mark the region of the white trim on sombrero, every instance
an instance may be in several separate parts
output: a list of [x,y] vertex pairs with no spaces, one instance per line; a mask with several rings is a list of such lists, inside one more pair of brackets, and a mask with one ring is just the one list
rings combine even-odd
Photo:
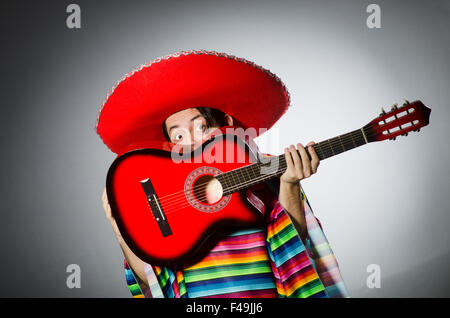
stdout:
[[[280,78],[269,70],[251,61],[228,54],[214,51],[200,50],[189,50],[187,51],[182,51],[167,55],[157,58],[150,62],[141,65],[137,68],[133,70],[125,75],[115,84],[107,95],[103,103],[97,113],[97,117],[95,127],[95,131],[98,135],[98,126],[101,113],[104,107],[108,100],[115,90],[119,84],[127,78],[132,76],[143,69],[149,67],[154,64],[158,63],[162,60],[166,60],[179,57],[183,55],[189,55],[194,54],[199,55],[203,54],[210,55],[214,55],[220,57],[224,57],[229,59],[233,59],[240,62],[250,65],[258,69],[271,76],[277,82],[281,85],[286,94],[288,101],[287,106],[290,107],[290,95],[285,85]],[[103,140],[103,139],[99,133],[100,139],[101,137],[103,143],[109,148]]]

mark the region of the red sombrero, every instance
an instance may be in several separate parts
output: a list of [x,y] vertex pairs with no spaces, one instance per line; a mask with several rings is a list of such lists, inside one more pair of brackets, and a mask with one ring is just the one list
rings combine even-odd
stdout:
[[290,102],[289,94],[284,84],[275,74],[247,60],[226,54],[203,50],[201,51],[184,51],[157,59],[140,67],[123,77],[108,94],[98,114],[96,130],[103,141],[114,153],[121,154],[125,149],[130,150],[130,145],[138,144],[147,141],[163,141],[162,124],[167,117],[176,112],[187,108],[204,106],[218,109],[232,116],[245,128],[254,127],[259,134],[259,128],[271,128],[287,109]]

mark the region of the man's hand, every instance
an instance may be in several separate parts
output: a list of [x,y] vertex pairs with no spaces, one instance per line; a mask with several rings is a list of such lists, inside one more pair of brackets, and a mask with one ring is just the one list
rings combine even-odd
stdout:
[[307,145],[309,152],[311,156],[311,161],[305,149],[301,143],[297,144],[297,150],[292,144],[289,148],[285,148],[285,158],[287,166],[286,170],[280,178],[282,182],[293,184],[297,183],[301,180],[309,177],[313,174],[317,172],[317,169],[320,163],[317,155],[312,145],[316,143],[310,141]]
[[299,234],[301,239],[304,241],[307,236],[307,228],[305,216],[301,200],[301,191],[299,181],[309,177],[316,172],[319,165],[319,159],[312,146],[315,142],[310,142],[307,146],[311,157],[311,161],[305,149],[301,144],[297,144],[297,149],[292,145],[288,148],[285,149],[285,158],[287,166],[286,170],[280,178],[279,202],[286,211]]
[[122,239],[122,236],[119,230],[116,222],[112,214],[111,208],[107,197],[106,188],[105,188],[102,195],[102,204],[107,218],[113,230],[116,237],[119,241],[119,243]]
[[102,195],[102,202],[105,213],[107,218],[110,223],[116,237],[123,252],[124,256],[126,260],[129,265],[137,275],[140,280],[148,287],[147,278],[146,278],[144,262],[135,255],[127,245],[124,240],[121,234],[117,225],[116,221],[112,215],[112,211],[107,198],[106,188],[105,188]]

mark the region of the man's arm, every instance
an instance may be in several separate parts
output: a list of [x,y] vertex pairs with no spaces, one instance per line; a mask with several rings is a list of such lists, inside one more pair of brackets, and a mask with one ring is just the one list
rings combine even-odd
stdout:
[[297,145],[297,149],[292,145],[288,148],[285,149],[286,170],[280,178],[280,182],[279,201],[288,214],[298,233],[303,241],[305,240],[307,233],[305,214],[302,204],[301,197],[300,180],[307,178],[316,172],[319,165],[320,164],[319,159],[312,146],[315,142],[310,142],[307,146],[312,159],[310,159],[304,147],[300,144]]
[[144,262],[134,254],[125,242],[119,230],[116,222],[112,215],[111,208],[109,204],[106,192],[106,187],[102,196],[102,201],[106,216],[110,223],[116,237],[123,252],[125,258],[127,262],[132,269],[143,283],[148,287],[148,284],[145,272],[144,266]]
[[303,209],[300,192],[300,183],[288,183],[280,181],[279,201],[281,205],[290,217],[291,221],[294,225],[302,241],[306,241],[305,240],[307,233],[305,214]]

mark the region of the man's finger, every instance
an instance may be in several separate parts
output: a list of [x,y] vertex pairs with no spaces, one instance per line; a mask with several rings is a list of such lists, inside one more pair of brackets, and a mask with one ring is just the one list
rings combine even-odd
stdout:
[[295,170],[298,178],[301,179],[304,177],[303,167],[302,162],[297,150],[294,146],[295,145],[291,145],[289,149],[295,166]]
[[311,157],[311,167],[312,173],[316,173],[317,171],[317,169],[320,163],[320,160],[317,154],[314,149],[313,145],[316,143],[312,141],[313,142],[309,142],[307,146],[308,148],[309,153]]
[[311,163],[308,155],[305,149],[302,144],[298,143],[297,146],[300,153],[302,163],[303,167],[303,172],[305,177],[309,177],[311,174]]
[[287,169],[292,169],[294,168],[294,164],[290,153],[288,148],[285,148],[285,158]]

